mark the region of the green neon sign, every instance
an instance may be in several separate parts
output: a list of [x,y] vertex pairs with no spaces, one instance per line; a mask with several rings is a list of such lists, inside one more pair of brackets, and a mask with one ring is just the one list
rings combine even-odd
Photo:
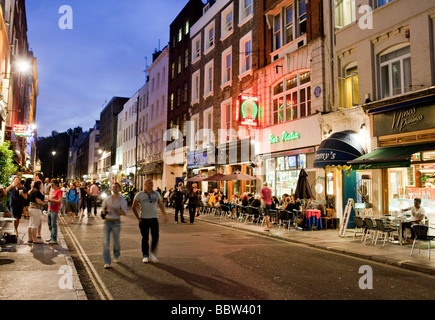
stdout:
[[283,131],[281,138],[280,136],[276,136],[272,134],[269,137],[269,143],[272,144],[282,142],[292,141],[300,138],[301,137],[300,133],[293,132],[289,133],[287,131]]

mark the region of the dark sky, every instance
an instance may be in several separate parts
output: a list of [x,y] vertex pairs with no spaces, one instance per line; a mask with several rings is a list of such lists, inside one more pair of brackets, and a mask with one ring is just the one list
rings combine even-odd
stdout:
[[[53,130],[62,132],[80,125],[85,132],[94,125],[106,103],[114,96],[131,97],[145,82],[145,74],[146,56],[148,65],[152,64],[152,53],[157,49],[161,49],[169,42],[169,26],[189,0],[99,0],[26,0],[29,46],[37,59],[39,86],[39,96],[37,102],[36,124],[38,128],[38,136],[43,137],[49,136]],[[59,9],[64,5],[70,6],[72,10],[72,29],[61,29],[58,22],[66,17],[65,12],[59,13]]]

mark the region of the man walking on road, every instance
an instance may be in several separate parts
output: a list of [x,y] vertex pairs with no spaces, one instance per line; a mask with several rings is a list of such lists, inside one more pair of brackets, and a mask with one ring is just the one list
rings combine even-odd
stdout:
[[112,195],[106,198],[103,202],[103,208],[101,215],[104,220],[103,237],[103,250],[104,268],[106,269],[110,268],[111,259],[110,254],[110,235],[112,232],[113,238],[113,253],[115,262],[118,262],[120,254],[120,227],[121,229],[120,219],[121,215],[127,215],[127,201],[120,195],[121,187],[117,182],[112,185]]
[[185,223],[184,217],[183,215],[184,209],[184,205],[186,200],[186,196],[183,188],[183,184],[181,181],[178,185],[177,189],[175,190],[171,196],[171,200],[174,202],[175,212],[175,223],[178,223],[178,213],[180,213],[181,223]]
[[97,202],[99,194],[99,189],[96,183],[96,181],[93,181],[93,183],[91,187],[90,186],[89,195],[90,195],[88,201],[88,216],[90,216],[92,208],[92,204],[94,208],[94,215],[97,216]]
[[[151,258],[151,262],[158,262],[156,255],[155,256],[159,237],[159,228],[157,206],[158,205],[163,215],[164,223],[166,224],[168,219],[160,195],[157,191],[153,191],[153,182],[151,179],[147,179],[144,183],[144,191],[137,193],[133,201],[132,207],[133,211],[139,222],[139,226],[142,237],[142,248],[143,258],[142,262],[148,263]],[[152,239],[151,246],[151,252],[149,245],[149,236],[150,230]],[[140,216],[138,209],[140,205]]]

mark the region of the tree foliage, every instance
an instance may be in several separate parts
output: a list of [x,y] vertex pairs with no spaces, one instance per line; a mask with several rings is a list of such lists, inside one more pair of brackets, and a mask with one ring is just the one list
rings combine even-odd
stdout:
[[16,173],[17,167],[14,165],[13,160],[13,152],[10,148],[10,143],[11,142],[7,141],[0,145],[0,184],[5,185],[7,184],[12,174]]

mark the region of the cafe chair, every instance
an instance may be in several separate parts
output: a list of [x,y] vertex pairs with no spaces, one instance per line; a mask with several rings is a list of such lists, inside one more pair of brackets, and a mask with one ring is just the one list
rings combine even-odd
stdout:
[[435,236],[431,236],[427,234],[428,232],[429,227],[427,225],[421,224],[415,224],[410,227],[413,228],[413,229],[415,236],[412,247],[411,251],[411,255],[412,257],[413,253],[416,242],[418,242],[419,248],[419,254],[420,252],[420,241],[427,241],[428,243],[428,257],[430,260],[431,242],[431,241],[435,239]]
[[372,244],[373,244],[378,231],[372,219],[370,218],[365,218],[364,220],[364,224],[368,227],[367,228],[364,238],[364,242],[365,244],[368,237],[369,236],[371,236],[372,240]]
[[279,230],[281,227],[281,225],[286,227],[289,231],[291,225],[293,221],[292,216],[294,215],[289,211],[285,210],[281,210],[279,216]]
[[231,217],[231,210],[229,205],[221,204],[221,213],[220,218],[222,219],[224,217]]
[[380,219],[375,219],[376,226],[377,232],[376,238],[374,244],[376,245],[379,235],[383,235],[384,243],[383,241],[383,246],[385,246],[386,242],[386,241],[391,235],[391,233],[399,230],[396,228],[391,228],[387,227],[384,225],[384,221]]
[[326,210],[326,216],[322,216],[323,225],[325,226],[325,230],[326,228],[327,230],[328,222],[331,221],[331,227],[333,230],[334,224],[334,213],[335,213],[334,209],[328,208]]
[[353,239],[355,240],[356,236],[359,234],[361,234],[362,235],[361,240],[361,242],[364,241],[365,236],[368,228],[365,224],[363,219],[361,217],[355,216],[354,216],[354,220],[355,224]]

